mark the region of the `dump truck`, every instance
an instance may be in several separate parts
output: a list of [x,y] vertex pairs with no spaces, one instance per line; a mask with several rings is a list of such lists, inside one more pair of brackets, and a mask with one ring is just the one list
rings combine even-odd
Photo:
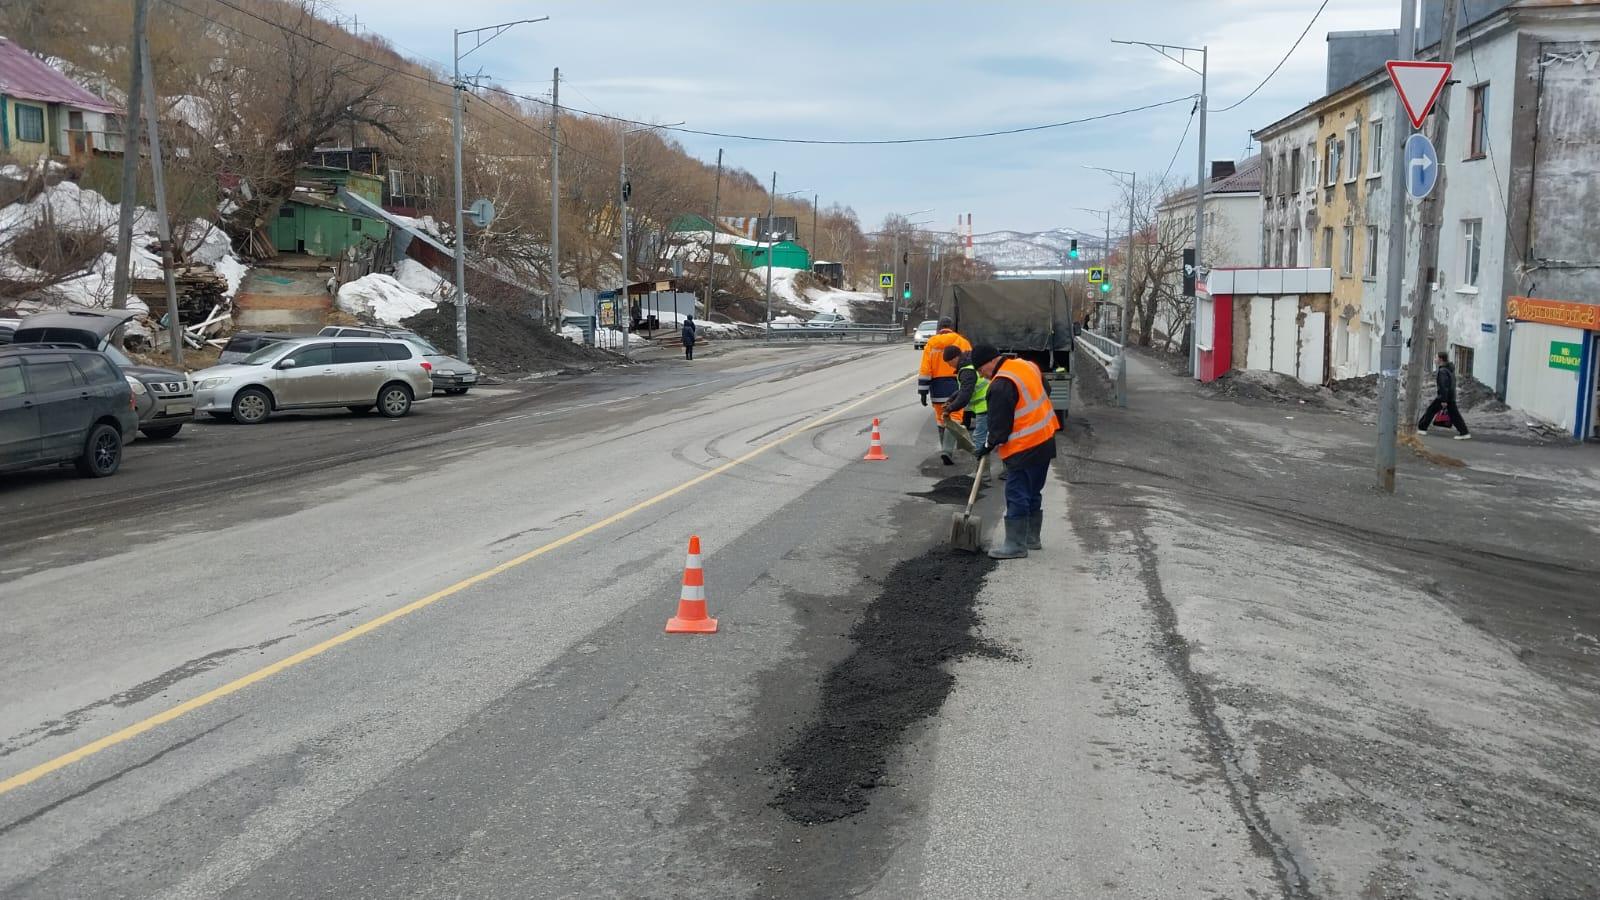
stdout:
[[989,343],[1005,353],[1011,353],[1037,364],[1050,387],[1052,403],[1060,423],[1064,426],[1069,413],[1076,316],[1062,283],[1048,278],[955,283],[948,288],[940,314],[953,320],[956,330],[974,345]]

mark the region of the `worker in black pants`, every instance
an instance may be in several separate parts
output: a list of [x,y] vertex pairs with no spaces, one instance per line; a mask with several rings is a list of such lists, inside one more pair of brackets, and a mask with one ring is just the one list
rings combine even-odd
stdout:
[[1456,380],[1455,371],[1445,352],[1437,353],[1438,364],[1435,371],[1436,387],[1436,396],[1417,424],[1417,430],[1420,435],[1426,435],[1430,426],[1441,408],[1447,412],[1451,422],[1458,431],[1457,440],[1469,440],[1471,435],[1457,404]]

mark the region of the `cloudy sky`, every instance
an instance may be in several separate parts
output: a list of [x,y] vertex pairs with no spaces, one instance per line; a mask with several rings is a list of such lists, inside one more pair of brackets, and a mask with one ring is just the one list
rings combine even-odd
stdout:
[[[562,67],[562,104],[650,122],[686,122],[686,127],[733,134],[812,139],[900,139],[999,130],[1077,119],[1192,95],[1199,78],[1143,48],[1114,45],[1111,38],[1210,46],[1211,109],[1233,104],[1261,81],[1303,30],[1322,0],[1188,0],[892,2],[888,0],[672,3],[610,0],[459,0],[447,3],[399,4],[391,0],[335,0],[334,7],[418,59],[449,62],[452,30],[547,15],[550,22],[520,26],[474,54],[468,63],[516,92],[547,96],[552,66]],[[953,228],[958,213],[972,212],[976,231],[1096,226],[1097,218],[1074,207],[1102,208],[1114,200],[1116,186],[1109,177],[1080,167],[1095,164],[1160,177],[1178,149],[1193,103],[1181,102],[1150,111],[1022,135],[940,143],[879,146],[798,145],[679,134],[688,151],[711,160],[722,147],[726,163],[766,178],[776,169],[780,191],[804,189],[853,206],[869,228],[890,212],[932,208],[930,228]],[[1399,4],[1393,0],[1330,0],[1311,32],[1275,78],[1246,104],[1210,117],[1208,155],[1215,159],[1239,158],[1251,132],[1322,94],[1326,31],[1396,27]],[[1190,128],[1173,177],[1195,176],[1197,128]]]

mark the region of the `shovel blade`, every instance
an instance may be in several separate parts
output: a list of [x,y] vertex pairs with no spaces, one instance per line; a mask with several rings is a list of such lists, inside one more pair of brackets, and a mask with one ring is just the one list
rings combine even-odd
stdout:
[[946,421],[945,427],[954,437],[959,448],[968,452],[975,452],[976,446],[970,431],[953,417]]
[[953,513],[949,539],[949,546],[955,550],[972,553],[981,552],[981,536],[983,525],[981,517],[966,513]]

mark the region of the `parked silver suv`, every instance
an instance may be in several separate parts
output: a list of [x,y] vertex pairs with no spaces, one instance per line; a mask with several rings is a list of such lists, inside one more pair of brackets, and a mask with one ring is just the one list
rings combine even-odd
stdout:
[[401,340],[311,337],[287,340],[268,345],[236,363],[209,368],[194,374],[196,407],[214,417],[251,425],[264,422],[274,411],[342,407],[360,415],[375,408],[387,418],[406,416],[413,403],[432,396],[431,365],[413,345]]

